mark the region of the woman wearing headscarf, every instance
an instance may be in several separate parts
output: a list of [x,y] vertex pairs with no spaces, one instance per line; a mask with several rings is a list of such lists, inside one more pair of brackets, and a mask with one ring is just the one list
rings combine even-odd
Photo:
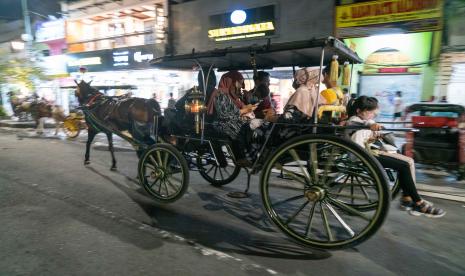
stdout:
[[207,106],[209,115],[213,115],[213,126],[216,131],[226,135],[233,140],[232,148],[237,158],[238,166],[247,163],[245,157],[244,151],[246,147],[245,137],[248,128],[248,123],[242,120],[241,116],[251,112],[256,108],[256,105],[245,105],[240,98],[240,91],[244,86],[244,77],[237,71],[230,71],[221,77],[217,90],[213,92]]
[[[304,68],[299,70],[295,73],[293,86],[296,90],[294,94],[290,98],[284,109],[284,111],[280,121],[291,123],[298,123],[309,120],[313,115],[318,93],[318,84],[320,73],[319,68],[314,69],[308,68]],[[322,100],[320,97],[320,105]]]

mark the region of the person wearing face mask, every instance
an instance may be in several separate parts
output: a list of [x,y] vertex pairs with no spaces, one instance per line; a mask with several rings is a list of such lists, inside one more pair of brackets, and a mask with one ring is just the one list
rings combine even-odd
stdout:
[[422,199],[419,195],[416,188],[415,165],[413,159],[398,153],[395,151],[391,151],[382,147],[376,150],[372,149],[370,143],[382,138],[381,130],[382,126],[374,121],[379,109],[378,104],[378,100],[373,97],[361,96],[353,102],[348,111],[349,119],[347,123],[348,126],[366,126],[371,129],[361,129],[353,132],[350,136],[353,141],[362,147],[374,153],[376,157],[383,167],[393,169],[397,171],[400,186],[402,190],[403,194],[400,200],[400,207],[405,210],[408,210],[411,215],[418,216],[423,215],[429,217],[436,218],[444,216],[447,213],[442,209],[434,207],[432,203]]
[[247,166],[251,164],[245,157],[245,150],[247,146],[246,137],[249,126],[247,121],[241,119],[242,116],[252,113],[256,109],[257,105],[245,104],[241,101],[240,96],[241,89],[244,87],[244,77],[237,71],[231,71],[224,74],[221,78],[218,87],[218,89],[213,92],[207,105],[207,113],[213,116],[213,128],[218,132],[227,135],[232,141],[232,149],[236,157],[236,162],[238,166]]

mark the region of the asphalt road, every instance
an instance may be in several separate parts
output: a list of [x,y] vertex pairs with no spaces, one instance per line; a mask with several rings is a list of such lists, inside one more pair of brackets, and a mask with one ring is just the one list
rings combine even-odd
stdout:
[[[137,159],[133,151],[117,151],[118,171],[110,171],[110,153],[97,149],[91,152],[91,166],[83,166],[84,143],[70,140],[18,138],[15,132],[0,130],[0,275],[276,275],[318,275],[322,273],[332,275],[465,275],[465,204],[459,202],[427,198],[448,211],[444,218],[438,219],[411,216],[397,208],[397,201],[393,201],[389,215],[381,230],[373,237],[355,248],[337,251],[320,251],[302,247],[285,238],[264,215],[261,205],[256,177],[252,179],[251,198],[233,199],[226,196],[227,192],[241,190],[245,187],[244,175],[229,185],[220,189],[211,186],[195,172],[191,172],[190,188],[183,198],[173,204],[161,206],[154,203],[136,182]],[[423,177],[422,182],[439,181]]]

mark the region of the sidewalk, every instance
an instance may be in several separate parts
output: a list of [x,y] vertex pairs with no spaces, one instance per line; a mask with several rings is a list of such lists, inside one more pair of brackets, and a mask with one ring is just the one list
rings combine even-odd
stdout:
[[[5,120],[0,120],[0,127],[19,128],[35,128],[36,126],[35,122],[33,121],[20,121],[12,119],[9,119]],[[44,124],[44,128],[55,128],[55,124],[53,120],[49,119],[50,120],[46,120]]]

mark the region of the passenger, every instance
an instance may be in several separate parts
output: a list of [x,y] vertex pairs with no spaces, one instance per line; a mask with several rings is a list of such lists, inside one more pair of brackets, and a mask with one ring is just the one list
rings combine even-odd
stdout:
[[260,119],[264,119],[267,112],[275,112],[275,108],[273,107],[269,89],[270,83],[270,74],[264,71],[260,71],[253,77],[254,81],[254,88],[250,91],[245,94],[246,103],[253,104],[259,103],[254,112],[256,118]]
[[[442,209],[433,207],[433,204],[425,200],[422,200],[418,193],[416,188],[415,171],[415,165],[413,159],[404,155],[381,148],[375,151],[376,157],[383,167],[393,169],[397,171],[400,186],[403,192],[400,202],[401,209],[408,210],[411,215],[417,216],[424,215],[428,217],[438,218],[443,216],[447,213]],[[361,96],[355,100],[349,109],[349,119],[347,125],[361,125],[370,126],[370,129],[364,129],[355,131],[351,136],[352,140],[364,148],[366,148],[367,143],[371,141],[376,141],[382,137],[379,131],[383,128],[381,125],[376,123],[374,119],[378,111],[378,103],[377,99],[373,97]]]
[[254,111],[258,105],[244,104],[239,97],[241,89],[244,87],[244,77],[237,71],[230,71],[222,76],[218,85],[218,89],[213,92],[207,107],[207,113],[214,116],[213,127],[219,132],[228,136],[232,141],[232,149],[237,159],[236,164],[239,166],[249,166],[250,162],[245,157],[245,150],[247,146],[246,140],[247,132],[249,128],[248,122],[242,120],[241,116]]

